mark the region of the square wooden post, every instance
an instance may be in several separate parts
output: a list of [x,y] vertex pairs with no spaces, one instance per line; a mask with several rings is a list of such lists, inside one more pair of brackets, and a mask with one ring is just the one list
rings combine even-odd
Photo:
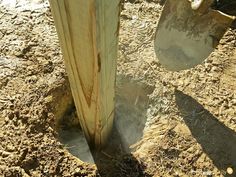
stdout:
[[120,0],[50,0],[50,4],[63,54],[72,92],[78,115],[80,123],[88,142],[98,148],[104,145],[112,129],[114,114],[115,90],[116,67],[117,51],[119,24],[120,4]]

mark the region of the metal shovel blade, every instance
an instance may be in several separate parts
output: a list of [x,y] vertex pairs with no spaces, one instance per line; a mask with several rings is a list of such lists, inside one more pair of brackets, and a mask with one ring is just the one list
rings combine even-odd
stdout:
[[159,21],[155,37],[155,50],[157,57],[161,64],[169,70],[176,71],[187,69],[191,68],[200,63],[207,58],[217,45],[229,26],[233,23],[234,17],[225,14],[219,11],[209,8],[194,10],[191,7],[191,3],[187,0],[166,0],[165,6],[164,6],[161,17]]

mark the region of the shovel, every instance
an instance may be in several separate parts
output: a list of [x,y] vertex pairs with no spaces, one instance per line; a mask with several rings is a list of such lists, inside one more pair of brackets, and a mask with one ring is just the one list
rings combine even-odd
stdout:
[[177,71],[181,70],[188,69],[203,62],[210,54],[219,43],[220,40],[228,28],[232,23],[235,17],[226,14],[217,10],[212,9],[211,6],[215,0],[192,0],[191,2],[188,0],[166,0],[158,25],[157,30],[155,36],[155,43],[154,41],[156,55],[161,64],[168,70]]

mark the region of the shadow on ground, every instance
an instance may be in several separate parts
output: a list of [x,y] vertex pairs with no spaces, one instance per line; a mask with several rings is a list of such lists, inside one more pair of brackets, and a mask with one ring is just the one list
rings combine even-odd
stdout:
[[[194,99],[180,91],[176,91],[175,94],[176,98],[176,102],[183,117],[186,124],[189,128],[192,134],[197,141],[201,146],[203,150],[213,162],[217,168],[223,172],[227,176],[236,176],[236,132],[232,130],[226,126],[222,123]],[[232,175],[226,174],[226,168],[231,167],[234,171]]]
[[134,144],[140,140],[143,136],[143,132],[147,118],[147,111],[149,103],[149,99],[148,95],[152,93],[155,87],[150,86],[139,81],[135,81],[130,78],[124,77],[117,77],[116,98],[116,110],[113,131],[107,145],[103,150],[98,153],[94,153],[93,157],[98,168],[99,174],[103,177],[107,176],[114,177],[129,177],[135,177],[148,176],[148,174],[144,174],[145,166],[142,164],[132,155],[130,146]]

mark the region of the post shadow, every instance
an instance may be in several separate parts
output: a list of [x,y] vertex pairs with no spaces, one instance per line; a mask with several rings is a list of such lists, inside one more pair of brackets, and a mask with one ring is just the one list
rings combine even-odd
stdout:
[[126,152],[126,147],[122,146],[122,140],[117,131],[114,127],[112,135],[109,139],[107,146],[103,149],[99,151],[95,152],[93,152],[93,157],[98,170],[99,175],[102,177],[151,177],[149,174],[145,173],[145,165],[140,162],[133,156],[131,152]]
[[93,152],[93,157],[99,173],[103,177],[147,177],[151,176],[145,173],[145,166],[134,157],[131,152],[129,146],[137,142],[142,138],[143,132],[147,118],[146,116],[149,102],[148,94],[152,93],[155,88],[131,79],[126,77],[117,77],[116,102],[115,118],[112,134],[109,139],[107,145],[101,150],[97,152]]
[[[225,176],[236,176],[236,132],[232,130],[226,126],[222,123],[213,115],[200,104],[196,100],[180,91],[175,91],[176,103],[182,116],[186,124],[189,128],[193,136],[201,146],[203,150],[213,162],[216,167],[221,171],[224,171]],[[225,172],[228,167],[230,167],[233,169],[233,173],[234,174],[230,175]]]

